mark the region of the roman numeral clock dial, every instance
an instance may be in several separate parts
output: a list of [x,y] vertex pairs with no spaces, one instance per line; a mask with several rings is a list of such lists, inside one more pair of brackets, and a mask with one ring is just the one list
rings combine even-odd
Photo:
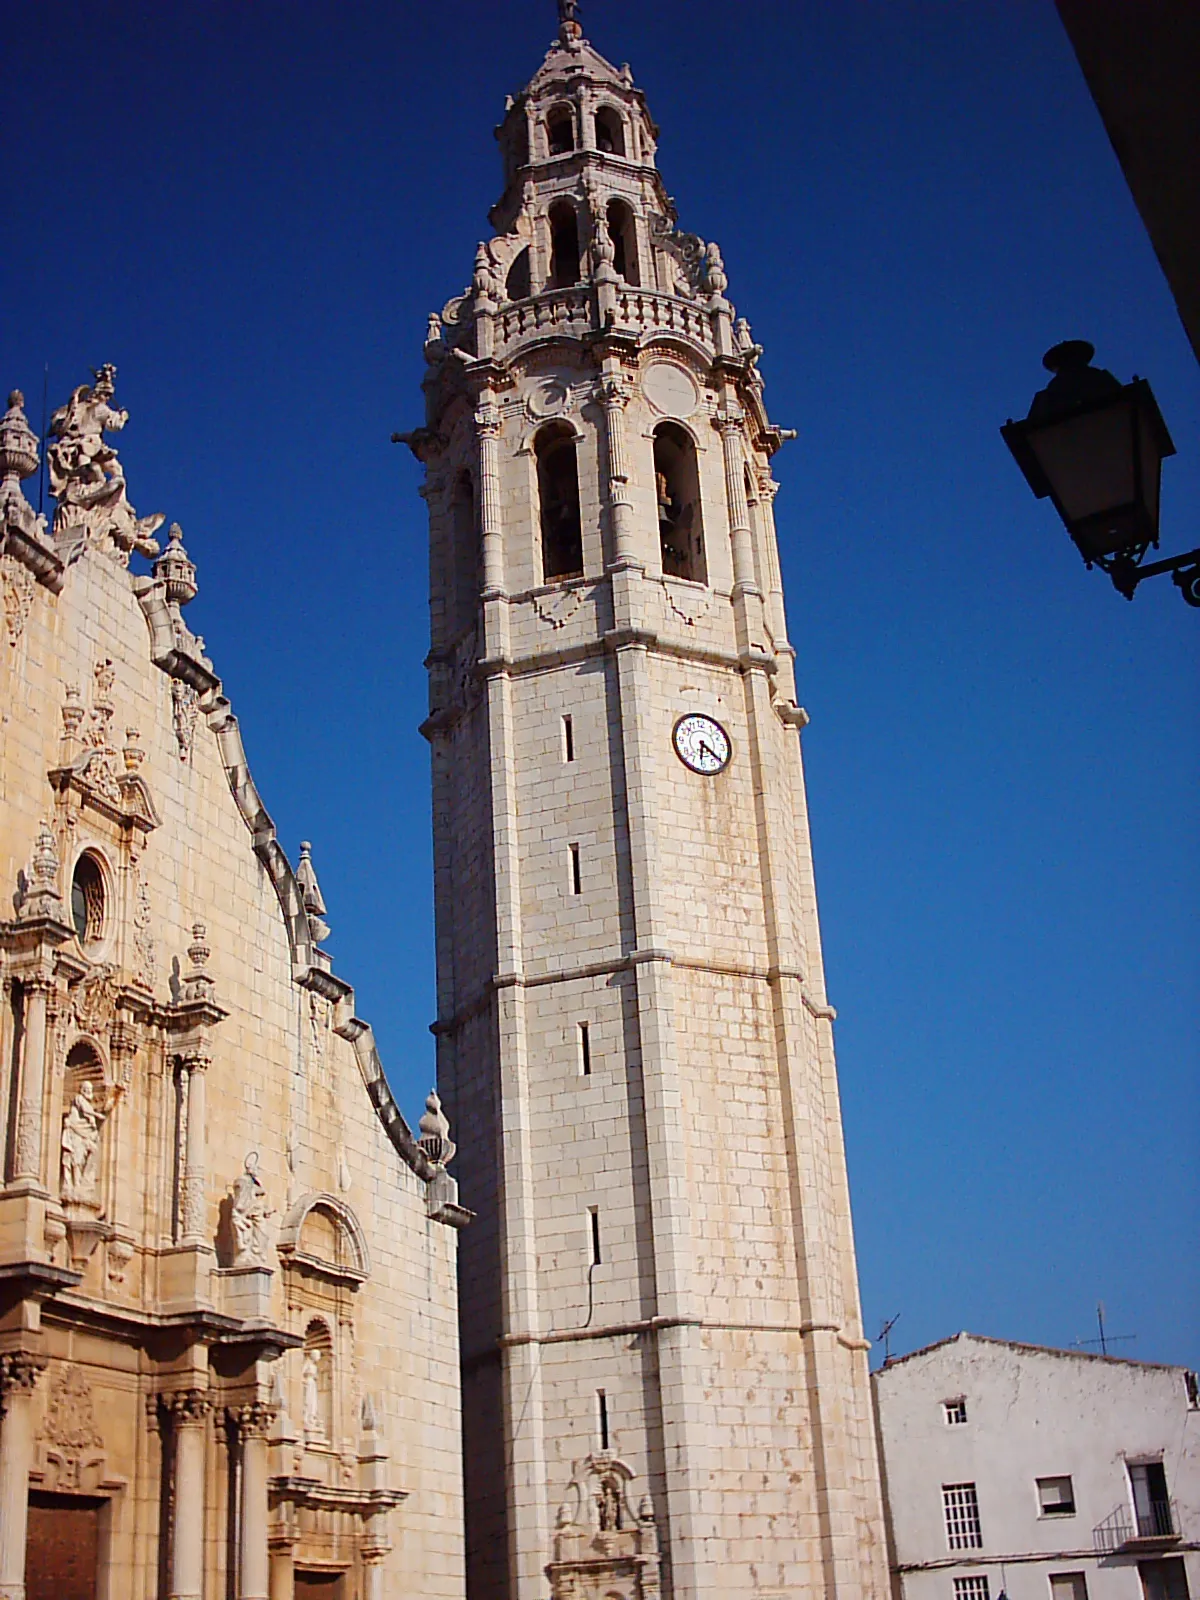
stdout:
[[731,742],[725,730],[716,720],[704,715],[690,714],[679,719],[675,724],[672,737],[676,754],[690,770],[704,776],[713,776],[724,770],[731,758]]

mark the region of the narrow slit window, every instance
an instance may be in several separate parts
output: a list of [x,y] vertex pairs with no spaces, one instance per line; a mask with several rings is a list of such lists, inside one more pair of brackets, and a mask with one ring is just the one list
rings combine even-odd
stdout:
[[598,1430],[601,1450],[609,1450],[609,1424],[606,1394],[604,1390],[597,1390]]
[[589,1232],[591,1265],[595,1266],[601,1264],[600,1224],[598,1207],[590,1207],[589,1212]]
[[590,1036],[590,1025],[586,1022],[580,1022],[578,1026],[579,1034],[579,1055],[581,1076],[590,1076],[592,1071]]
[[580,850],[579,844],[571,844],[569,848],[571,893],[577,895],[582,893]]
[[573,762],[575,758],[575,745],[573,727],[573,719],[569,714],[562,717],[563,733],[563,758],[565,762]]

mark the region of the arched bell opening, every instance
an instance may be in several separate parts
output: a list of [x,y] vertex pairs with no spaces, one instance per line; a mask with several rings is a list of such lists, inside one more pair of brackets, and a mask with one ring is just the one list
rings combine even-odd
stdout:
[[613,247],[614,255],[613,266],[619,277],[632,286],[640,286],[636,225],[631,208],[622,200],[614,199],[608,203],[606,214],[607,228]]
[[574,114],[569,106],[560,105],[551,109],[546,118],[546,133],[548,150],[551,157],[570,153],[575,147]]
[[578,222],[576,210],[568,201],[559,201],[550,207],[549,218],[551,236],[550,289],[559,289],[572,287],[580,281],[580,251]]
[[596,147],[600,152],[620,156],[626,156],[626,144],[623,118],[611,107],[606,106],[599,109],[595,116],[595,127]]
[[654,432],[653,449],[662,571],[665,575],[703,583],[707,582],[696,444],[684,428],[670,421],[659,423]]
[[456,633],[465,629],[472,620],[481,584],[481,545],[474,483],[470,472],[464,468],[455,479],[451,503],[452,539],[452,588],[454,611],[454,629]]
[[505,292],[508,300],[513,301],[528,298],[532,292],[531,279],[530,250],[526,245],[511,262],[506,278]]
[[551,423],[539,431],[534,442],[541,525],[543,578],[547,582],[583,576],[582,534],[575,435],[565,423]]

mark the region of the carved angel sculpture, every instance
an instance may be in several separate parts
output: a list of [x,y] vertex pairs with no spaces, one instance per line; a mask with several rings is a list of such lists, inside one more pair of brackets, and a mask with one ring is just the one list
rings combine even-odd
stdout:
[[127,499],[125,477],[115,449],[104,440],[104,433],[121,431],[128,420],[128,412],[110,405],[116,368],[106,363],[95,375],[95,384],[77,386],[66,405],[54,412],[49,429],[54,441],[46,451],[51,490],[58,502],[53,526],[56,537],[78,529],[84,538],[109,539],[113,548],[126,553],[135,549],[146,555],[158,555],[160,545],[151,537],[165,518],[160,512],[140,519]]

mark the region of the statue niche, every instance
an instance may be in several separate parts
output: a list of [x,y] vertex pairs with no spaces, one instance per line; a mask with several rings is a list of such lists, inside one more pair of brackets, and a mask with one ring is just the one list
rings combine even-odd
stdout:
[[114,1229],[106,1217],[107,1174],[104,1129],[122,1091],[109,1085],[96,1047],[84,1038],[74,1044],[67,1055],[59,1143],[60,1195],[71,1257],[76,1266],[89,1260],[100,1240],[112,1237]]
[[657,1600],[661,1593],[659,1540],[650,1498],[645,1495],[635,1512],[629,1492],[634,1474],[628,1465],[610,1452],[604,1452],[575,1463],[567,1497],[559,1509],[554,1540],[554,1558],[547,1568],[553,1600]]

